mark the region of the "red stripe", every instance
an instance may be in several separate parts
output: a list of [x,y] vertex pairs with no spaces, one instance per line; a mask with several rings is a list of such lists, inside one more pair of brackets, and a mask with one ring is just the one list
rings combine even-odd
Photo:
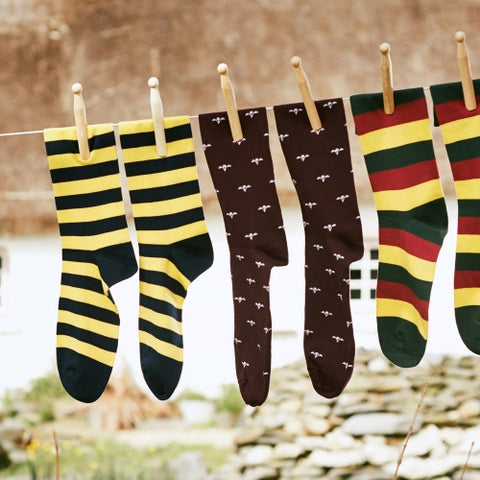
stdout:
[[396,246],[402,248],[408,253],[418,258],[436,263],[441,246],[435,243],[419,237],[405,230],[392,228],[379,228],[379,245],[385,245]]
[[397,190],[406,188],[423,183],[427,181],[439,178],[437,166],[435,159],[420,162],[400,168],[376,172],[369,175],[371,185],[374,192],[386,190]]
[[401,104],[396,106],[393,114],[386,114],[383,109],[380,109],[354,116],[357,135],[361,135],[373,131],[383,128],[394,126],[411,122],[428,118],[428,113],[425,99],[422,98],[414,101]]
[[441,103],[434,106],[437,119],[440,125],[444,124],[461,119],[466,118],[473,117],[480,114],[480,95],[476,95],[477,105],[477,109],[470,111],[465,108],[464,98]]
[[476,235],[480,234],[480,217],[458,217],[458,225],[457,234],[472,234]]
[[456,181],[463,180],[475,179],[480,178],[480,157],[479,157],[469,159],[451,163],[451,168],[454,180]]
[[428,312],[429,302],[419,299],[409,287],[405,285],[386,281],[379,280],[377,283],[377,298],[391,299],[403,301],[414,306],[424,320],[428,320]]
[[455,271],[454,280],[454,288],[456,289],[465,288],[480,287],[480,271]]

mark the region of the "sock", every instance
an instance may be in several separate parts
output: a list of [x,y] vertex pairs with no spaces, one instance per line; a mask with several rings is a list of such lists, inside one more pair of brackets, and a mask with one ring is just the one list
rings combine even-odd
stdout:
[[385,356],[396,365],[402,367],[412,367],[419,363],[425,351],[428,334],[428,312],[432,285],[438,255],[447,230],[447,212],[434,153],[427,108],[423,88],[414,88],[394,92],[395,110],[391,115],[384,113],[382,93],[351,96],[351,103],[356,129],[366,164],[377,210],[379,226],[379,266],[377,284],[377,327],[380,345]]
[[360,259],[363,254],[363,237],[354,184],[345,114],[342,98],[315,102],[322,120],[322,130],[312,131],[303,104],[274,106],[274,111],[282,149],[300,201],[305,233],[305,294],[304,351],[307,367],[313,386],[318,393],[328,398],[339,396],[352,375],[355,352],[355,347],[349,300],[349,267],[352,262]]
[[[480,187],[480,110],[468,111],[464,103],[461,83],[451,83],[430,87],[436,117],[445,143],[454,181],[458,204],[458,220],[454,286],[454,300],[456,323],[461,337],[466,346],[475,353],[480,355]],[[480,90],[480,80],[474,80],[474,87],[478,97]]]
[[44,136],[60,231],[62,252],[62,273],[56,339],[57,363],[60,377],[64,387],[71,396],[83,402],[93,402],[101,395],[107,384],[114,362],[118,342],[119,314],[109,290],[111,286],[133,275],[138,268],[129,236],[122,197],[115,139],[112,125],[88,126],[89,142],[91,154],[88,160],[83,161],[78,153],[78,145],[75,128],[45,129]]
[[164,400],[172,395],[180,379],[183,363],[182,311],[189,284],[212,265],[213,252],[205,221],[200,195],[190,120],[188,116],[165,118],[164,122],[168,156],[160,159],[157,154],[152,120],[125,122],[118,124],[139,249],[140,283],[139,334],[141,367],[146,383],[157,398]]
[[249,110],[240,110],[239,114],[245,139],[233,143],[226,112],[199,115],[201,134],[208,166],[224,218],[230,254],[234,308],[234,346],[236,370],[239,387],[244,401],[251,406],[261,405],[268,395],[271,365],[271,319],[269,294],[270,272],[273,267],[288,264],[288,252],[282,217],[275,186],[272,158],[269,147],[268,126],[265,107]]

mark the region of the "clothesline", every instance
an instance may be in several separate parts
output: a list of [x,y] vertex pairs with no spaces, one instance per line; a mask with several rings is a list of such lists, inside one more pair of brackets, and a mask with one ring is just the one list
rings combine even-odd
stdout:
[[[5,137],[9,137],[26,135],[41,134],[43,133],[43,129],[41,130],[20,131],[18,132],[10,132],[0,133],[0,138]],[[342,97],[343,102],[344,101],[348,101],[351,99],[348,97]],[[191,115],[189,118],[194,119],[198,118],[198,115]],[[271,110],[274,108],[272,107],[266,107],[266,110]],[[428,87],[423,87],[426,92],[430,88]],[[116,123],[112,124],[116,127],[118,126],[118,123]]]

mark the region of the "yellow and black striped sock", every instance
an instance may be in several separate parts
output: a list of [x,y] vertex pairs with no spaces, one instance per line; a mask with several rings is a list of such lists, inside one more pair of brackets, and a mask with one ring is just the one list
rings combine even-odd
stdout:
[[83,402],[93,402],[102,394],[110,377],[118,344],[119,314],[109,289],[113,285],[133,275],[138,269],[128,231],[121,191],[118,161],[113,126],[108,124],[89,127],[90,158],[84,162],[78,154],[76,128],[47,129],[43,132],[55,200],[61,239],[62,255],[62,269],[56,342],[58,371],[64,387],[71,396]]
[[213,261],[213,252],[205,221],[199,189],[192,134],[189,116],[165,118],[165,131],[168,154],[167,158],[159,158],[156,151],[153,122],[149,120],[122,122],[119,126],[120,136],[139,248],[140,282],[139,335],[142,372],[149,387],[157,398],[164,400],[172,395],[180,378],[183,362],[182,310],[188,287],[193,280],[210,267]]

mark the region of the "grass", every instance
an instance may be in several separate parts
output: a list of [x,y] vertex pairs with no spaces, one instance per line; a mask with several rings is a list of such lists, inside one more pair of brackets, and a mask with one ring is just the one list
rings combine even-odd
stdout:
[[[164,447],[152,447],[144,449],[137,449],[132,446],[109,440],[85,443],[70,441],[59,442],[60,477],[72,480],[139,480],[154,478],[160,480],[171,480],[168,467],[168,463],[173,459],[177,458],[183,453],[195,451],[201,454],[204,459],[209,470],[214,470],[227,462],[231,453],[230,449],[221,449],[209,446],[186,446],[174,443]],[[54,442],[34,439],[26,447],[24,461],[15,464],[0,472],[0,478],[11,478],[15,476],[23,478],[28,474],[32,480],[49,480],[55,478],[56,466],[56,454]]]

